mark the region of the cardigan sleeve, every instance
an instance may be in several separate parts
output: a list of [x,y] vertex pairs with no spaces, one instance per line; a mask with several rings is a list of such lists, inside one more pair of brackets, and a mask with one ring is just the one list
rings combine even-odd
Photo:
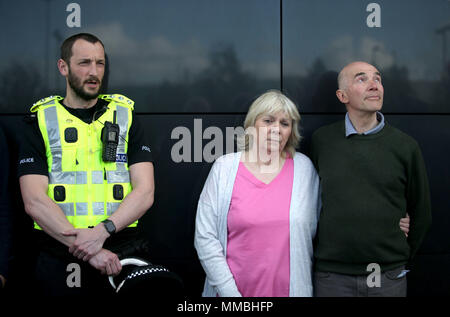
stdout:
[[220,241],[219,236],[219,218],[223,210],[219,210],[221,195],[224,191],[221,187],[221,173],[220,169],[227,165],[216,161],[213,166],[208,176],[200,196],[197,209],[195,235],[194,244],[201,264],[206,274],[207,282],[215,291],[220,297],[237,297],[241,296],[238,290],[233,276],[227,263],[223,245]]

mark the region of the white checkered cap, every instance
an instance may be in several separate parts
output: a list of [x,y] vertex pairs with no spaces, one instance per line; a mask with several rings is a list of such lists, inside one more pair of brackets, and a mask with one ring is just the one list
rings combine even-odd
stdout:
[[[151,264],[141,259],[135,258],[127,258],[120,261],[120,262],[122,266],[130,265],[145,266]],[[114,276],[109,276],[109,281],[112,287],[118,292],[118,290],[114,282],[113,277]],[[126,279],[124,279],[120,285],[121,287]]]

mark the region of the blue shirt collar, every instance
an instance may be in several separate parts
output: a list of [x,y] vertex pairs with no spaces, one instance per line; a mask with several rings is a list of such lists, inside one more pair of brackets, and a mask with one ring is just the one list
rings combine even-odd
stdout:
[[[377,112],[376,115],[377,115],[378,125],[372,129],[363,133],[363,135],[367,135],[374,134],[382,130],[385,124],[384,116],[381,112]],[[349,115],[347,111],[345,118],[345,123],[346,137],[350,137],[349,136],[354,134],[358,134],[357,130],[354,127],[349,117]]]

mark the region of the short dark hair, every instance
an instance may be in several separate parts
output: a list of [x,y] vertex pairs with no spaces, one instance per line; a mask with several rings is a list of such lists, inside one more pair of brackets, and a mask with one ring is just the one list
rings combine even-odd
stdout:
[[[81,33],[71,36],[65,40],[61,46],[61,59],[62,59],[68,64],[70,64],[70,59],[73,53],[72,54],[72,49],[73,45],[78,39],[82,39],[94,44],[98,42],[102,45],[103,49],[105,47],[104,46],[100,39],[94,35],[87,33]],[[106,51],[105,54],[106,56]]]

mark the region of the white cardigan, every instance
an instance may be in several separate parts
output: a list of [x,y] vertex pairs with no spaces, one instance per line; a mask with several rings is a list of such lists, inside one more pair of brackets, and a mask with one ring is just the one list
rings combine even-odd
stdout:
[[[218,159],[213,165],[204,186],[198,203],[194,244],[201,263],[206,274],[206,278],[203,296],[209,297],[218,295],[222,297],[229,297],[242,296],[238,290],[233,276],[226,261],[227,239],[227,218],[234,184],[242,152],[226,154]],[[308,297],[313,295],[312,286],[313,239],[315,235],[320,210],[319,193],[319,178],[311,161],[304,154],[296,153],[294,157],[294,175],[290,209],[290,274],[289,297]]]

